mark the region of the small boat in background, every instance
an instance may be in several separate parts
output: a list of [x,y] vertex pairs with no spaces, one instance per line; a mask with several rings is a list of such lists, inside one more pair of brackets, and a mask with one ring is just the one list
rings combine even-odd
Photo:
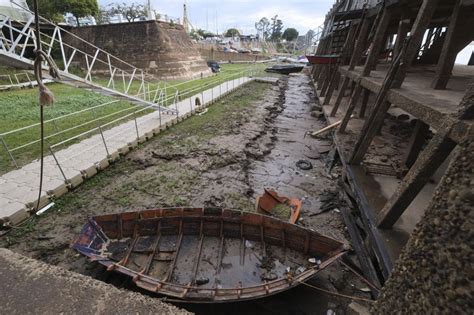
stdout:
[[309,63],[313,65],[322,64],[335,64],[339,62],[340,55],[306,55],[307,60],[308,58]]
[[298,225],[260,214],[219,208],[162,208],[157,209],[96,216],[89,219],[78,236],[71,242],[71,247],[92,260],[106,266],[107,270],[121,273],[131,277],[137,286],[146,290],[179,299],[185,302],[211,303],[240,301],[265,297],[292,288],[309,279],[343,255],[347,249],[343,243]]
[[267,72],[278,73],[287,75],[291,73],[295,73],[303,71],[304,65],[300,65],[290,64],[287,65],[275,65],[271,67],[266,68],[265,71]]

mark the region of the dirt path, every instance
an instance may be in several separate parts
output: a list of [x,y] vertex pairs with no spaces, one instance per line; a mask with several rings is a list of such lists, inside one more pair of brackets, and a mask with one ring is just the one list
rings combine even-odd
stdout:
[[[263,187],[273,188],[282,194],[303,199],[302,216],[298,223],[345,242],[343,221],[337,210],[337,169],[329,176],[324,169],[325,158],[332,142],[328,140],[317,140],[305,136],[305,132],[322,128],[326,123],[309,115],[315,106],[314,93],[308,75],[300,74],[283,78],[278,85],[253,83],[236,92],[231,96],[210,107],[207,113],[188,119],[167,131],[128,155],[125,160],[120,161],[56,202],[56,206],[40,219],[32,222],[23,230],[14,231],[7,237],[0,238],[0,245],[37,259],[128,288],[133,287],[127,280],[113,273],[105,272],[95,264],[89,262],[68,248],[70,240],[79,232],[87,217],[96,214],[135,210],[144,208],[187,205],[194,206],[221,206],[254,212],[255,198],[263,193]],[[191,305],[179,305],[199,313],[215,313],[304,314],[326,314],[327,310],[345,310],[350,301],[335,299],[304,286],[266,299],[239,304],[239,309],[229,304],[199,307]],[[350,285],[364,287],[337,263],[321,273],[311,282],[330,290],[353,294],[358,293]],[[300,170],[295,163],[302,159],[310,161],[313,167],[309,170]]]

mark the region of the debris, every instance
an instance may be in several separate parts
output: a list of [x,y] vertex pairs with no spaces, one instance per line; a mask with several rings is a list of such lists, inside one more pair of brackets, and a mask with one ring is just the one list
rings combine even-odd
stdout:
[[363,292],[370,293],[371,291],[371,289],[367,287],[362,287],[364,288],[359,288],[359,290]]
[[275,191],[268,189],[264,189],[264,194],[257,198],[256,207],[257,211],[261,213],[270,214],[274,215],[282,219],[287,220],[291,223],[296,223],[300,214],[301,207],[302,203],[301,200],[294,198],[290,198],[283,196],[279,196]]
[[196,281],[196,285],[203,285],[209,283],[209,278],[205,277],[198,277],[197,279],[196,277],[195,283]]
[[313,168],[312,163],[306,160],[300,160],[296,162],[296,166],[301,169],[304,170],[309,170]]
[[273,272],[265,272],[261,274],[261,279],[265,281],[272,281],[277,279],[279,277]]
[[337,213],[340,213],[340,210],[338,208],[334,208],[333,211]]
[[207,108],[202,111],[196,114],[200,116],[206,114],[208,112],[208,108]]
[[302,266],[301,266],[297,268],[296,272],[297,274],[302,273],[307,270],[306,269],[306,268]]
[[[317,136],[338,126],[342,123],[342,120],[339,120],[339,121],[332,124],[317,131],[310,133],[310,136],[314,137]],[[353,116],[355,115],[351,115],[351,118],[355,117]]]
[[48,210],[56,204],[53,202],[49,204],[42,208],[36,212],[36,215],[40,215],[47,211]]
[[312,258],[308,259],[309,262],[313,264],[320,265],[322,263],[320,259]]
[[253,243],[251,241],[247,240],[245,240],[245,247],[248,248],[253,248]]

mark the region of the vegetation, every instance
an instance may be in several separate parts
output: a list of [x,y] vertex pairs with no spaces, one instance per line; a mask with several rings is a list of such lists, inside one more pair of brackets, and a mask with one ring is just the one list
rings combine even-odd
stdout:
[[[271,40],[277,42],[281,40],[283,33],[282,34],[283,26],[283,21],[277,17],[279,16],[277,14],[269,20],[269,19],[265,17],[261,18],[258,22],[255,23],[255,27],[260,37],[264,38],[266,40]],[[290,34],[294,34],[290,30]]]
[[128,22],[132,22],[136,20],[141,17],[145,16],[149,13],[148,12],[147,8],[143,5],[138,3],[133,3],[129,4],[125,3],[120,4],[118,3],[113,3],[109,5],[110,7],[111,8],[107,11],[109,16],[116,15],[121,15],[126,18]]
[[[79,27],[79,18],[90,16],[96,16],[99,12],[99,8],[97,0],[43,0],[39,2],[39,11],[42,16],[55,22],[61,22],[64,20],[63,15],[67,13],[72,13],[75,17]],[[33,0],[27,0],[28,5],[32,10],[33,6]]]
[[279,41],[281,39],[282,35],[283,23],[281,19],[278,19],[278,15],[275,15],[271,20],[271,34],[270,36],[271,40],[275,41]]
[[297,30],[294,28],[286,28],[282,35],[282,38],[289,42],[293,41],[297,39],[299,34]]
[[[48,139],[50,144],[54,144],[96,127],[100,124],[105,124],[131,112],[136,106],[123,101],[118,101],[113,98],[99,94],[61,84],[50,84],[49,87],[57,98],[54,106],[45,108],[45,120],[76,112],[107,102],[115,102],[92,111],[87,111],[59,120],[56,124],[52,123],[45,124],[46,136],[92,121],[96,117],[111,116],[97,121]],[[0,126],[0,134],[37,123],[39,119],[37,100],[38,94],[37,89],[23,89],[0,92],[0,118],[3,122]],[[240,77],[242,71],[250,67],[244,64],[230,64],[222,66],[222,70],[220,74],[194,80],[178,80],[168,81],[167,95],[172,95],[176,88],[180,93],[180,99],[184,99],[220,84],[226,80],[234,79]],[[26,144],[39,138],[39,127],[38,126],[3,137],[10,149]],[[19,164],[27,163],[39,156],[39,147],[36,143],[14,152],[14,156]],[[0,145],[0,174],[11,170],[13,166],[4,148]],[[138,91],[139,83],[135,82],[131,89],[133,91]],[[94,78],[98,81],[102,80],[103,84],[107,85],[108,79]],[[4,71],[2,67],[2,73],[15,73],[12,69]],[[262,70],[266,65],[258,65],[255,69]],[[126,111],[116,114],[119,110]],[[150,88],[157,88],[157,84]],[[147,114],[147,110],[140,113]],[[171,98],[168,104],[172,104]],[[75,143],[69,142],[68,145]]]
[[236,37],[240,36],[240,31],[235,28],[231,28],[227,30],[224,35],[226,37]]

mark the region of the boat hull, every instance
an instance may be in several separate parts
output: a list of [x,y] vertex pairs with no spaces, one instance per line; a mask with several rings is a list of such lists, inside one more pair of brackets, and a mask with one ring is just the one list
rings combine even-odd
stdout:
[[306,59],[307,58],[309,63],[313,65],[324,64],[335,64],[339,62],[339,55],[306,55]]
[[264,215],[218,208],[167,208],[98,216],[91,218],[84,226],[80,234],[72,241],[71,246],[82,254],[114,271],[130,276],[138,287],[187,302],[210,303],[239,301],[259,298],[278,293],[291,288],[307,280],[341,256],[345,250],[342,243],[305,228]]

